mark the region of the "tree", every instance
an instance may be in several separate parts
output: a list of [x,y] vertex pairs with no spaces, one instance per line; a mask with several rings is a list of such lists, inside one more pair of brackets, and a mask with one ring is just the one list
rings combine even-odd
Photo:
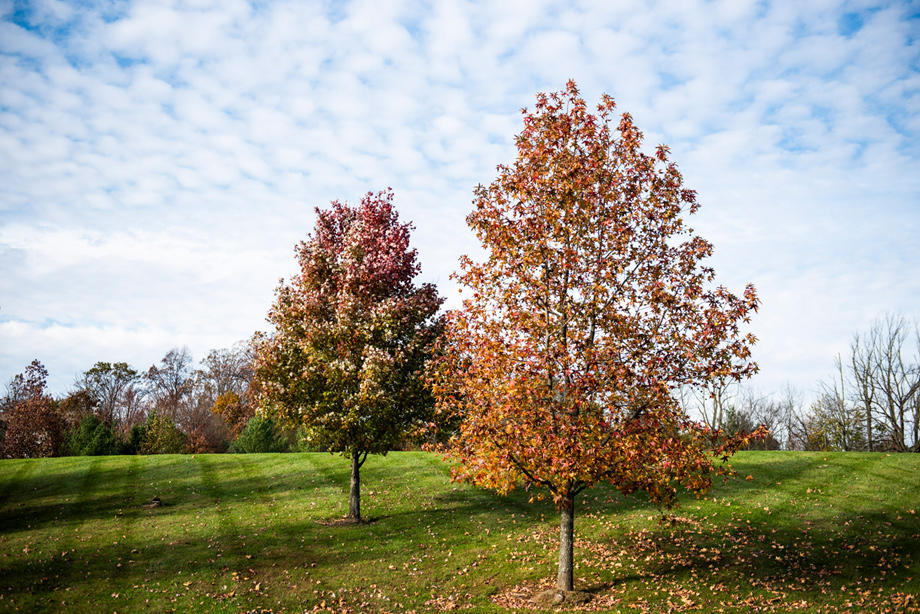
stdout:
[[253,416],[250,405],[243,403],[238,393],[232,392],[226,392],[217,397],[211,411],[219,416],[223,419],[229,430],[230,435],[235,438],[245,428],[247,423]]
[[42,363],[36,359],[31,362],[22,373],[16,375],[6,384],[7,392],[0,405],[0,409],[4,412],[10,411],[19,402],[38,396],[44,395],[47,382],[48,372]]
[[67,444],[68,453],[75,456],[88,456],[111,455],[117,454],[121,447],[112,430],[98,417],[94,415],[87,415],[80,421],[79,426],[70,433]]
[[217,451],[225,449],[228,442],[236,438],[254,412],[250,384],[253,377],[252,364],[252,345],[248,343],[236,343],[233,348],[211,350],[194,374],[194,389],[189,407],[183,418],[183,427],[189,438],[188,451]]
[[749,388],[743,388],[734,398],[732,403],[724,408],[723,422],[720,428],[726,435],[737,435],[744,436],[756,432],[758,428],[762,427],[767,430],[764,437],[752,438],[745,449],[770,450],[779,450],[782,446],[782,439],[785,434],[786,419],[784,404],[770,398],[759,395]]
[[290,446],[277,430],[272,419],[255,416],[249,420],[241,434],[231,447],[231,451],[239,453],[275,453],[287,451]]
[[146,433],[146,420],[145,422],[132,425],[128,434],[127,438],[124,442],[121,451],[122,454],[139,454],[142,450]]
[[352,464],[348,518],[360,521],[360,468],[370,453],[385,454],[411,430],[429,420],[433,403],[421,375],[440,324],[436,317],[441,301],[433,284],[415,285],[414,280],[420,270],[415,249],[409,247],[411,224],[400,223],[393,202],[391,190],[366,194],[357,207],[336,201],[326,210],[318,209],[314,232],[296,248],[301,273],[279,288],[268,318],[275,331],[257,343],[257,376],[262,388],[263,410],[285,427],[303,426],[308,444],[349,456]]
[[906,356],[908,337],[913,333],[914,338],[920,338],[917,327],[901,316],[889,315],[882,321],[876,323],[869,334],[869,339],[875,339],[874,357],[875,365],[871,372],[874,379],[875,403],[883,424],[882,428],[887,432],[887,446],[898,451],[920,450],[920,361]]
[[573,532],[576,495],[602,479],[625,493],[644,492],[657,504],[674,505],[678,485],[699,493],[710,487],[714,447],[724,461],[744,438],[718,442],[715,432],[686,418],[673,397],[680,385],[699,385],[720,377],[744,378],[757,369],[748,359],[754,338],[739,329],[759,303],[752,285],[739,298],[722,287],[711,289],[715,271],[700,264],[713,248],[684,224],[684,217],[698,210],[695,193],[686,188],[664,145],[652,156],[641,152],[642,135],[624,112],[615,131],[610,126],[615,102],[606,95],[593,116],[571,81],[562,93],[538,94],[535,112],[524,111],[524,129],[516,139],[518,155],[512,166],[499,166],[497,180],[475,190],[474,210],[466,220],[486,249],[482,263],[463,257],[458,278],[466,295],[462,310],[449,313],[444,357],[433,373],[439,410],[464,416],[459,434],[451,440],[450,451],[461,462],[454,476],[505,492],[518,483],[549,490],[561,515],[557,588],[563,592],[573,590]]
[[230,437],[230,431],[226,423],[221,416],[213,412],[203,402],[190,406],[183,414],[183,429],[186,435],[186,453],[214,453],[226,451]]
[[78,389],[65,397],[58,402],[58,411],[69,427],[76,427],[88,416],[92,415],[96,409],[98,404],[96,399],[91,393],[86,390]]
[[212,404],[221,396],[230,393],[242,398],[246,395],[251,380],[253,376],[252,367],[252,348],[250,344],[242,342],[228,348],[211,350],[202,362],[202,367],[197,373],[197,377],[202,383],[201,387],[206,389]]
[[867,334],[855,334],[850,346],[849,372],[852,394],[851,398],[865,418],[865,427],[867,446],[868,451],[874,451],[875,445],[873,417],[878,392],[876,385],[878,334],[878,329],[873,329]]
[[823,405],[819,399],[808,408],[803,408],[794,415],[790,432],[790,449],[809,451],[833,451],[832,436],[830,430],[830,423],[823,410]]
[[100,419],[111,427],[123,421],[127,416],[124,400],[125,394],[140,377],[138,373],[125,362],[118,362],[112,363],[100,361],[84,373],[77,383],[78,390],[86,390],[97,402],[96,413]]
[[187,348],[174,348],[168,352],[160,362],[160,366],[152,365],[145,375],[154,409],[158,413],[166,415],[176,420],[181,418],[189,397],[193,389],[192,369],[193,359]]
[[704,383],[704,385],[696,387],[685,386],[678,390],[678,398],[684,411],[689,414],[688,409],[692,407],[700,414],[705,425],[713,429],[722,429],[728,412],[733,408],[732,403],[737,395],[736,387],[737,383],[735,379],[725,376],[721,376]]
[[16,375],[9,384],[7,398],[4,404],[5,432],[3,442],[3,456],[7,458],[21,458],[57,456],[62,452],[66,438],[66,422],[58,410],[55,402],[46,392],[47,370],[39,360],[33,360],[23,373]]
[[116,425],[116,432],[120,437],[128,438],[131,431],[135,426],[143,425],[147,417],[147,407],[145,402],[146,391],[139,383],[129,385],[123,392],[122,397],[122,405],[123,417],[119,424]]
[[186,444],[186,436],[176,425],[172,418],[163,414],[151,413],[148,418],[143,428],[143,439],[140,445],[140,453],[145,454],[179,454],[184,452]]
[[818,412],[828,424],[828,429],[833,447],[844,451],[861,450],[866,448],[866,430],[867,420],[860,410],[860,406],[849,403],[851,398],[847,393],[847,381],[844,363],[839,354],[835,359],[835,365],[838,373],[834,381],[830,384],[821,382],[822,391],[814,406]]

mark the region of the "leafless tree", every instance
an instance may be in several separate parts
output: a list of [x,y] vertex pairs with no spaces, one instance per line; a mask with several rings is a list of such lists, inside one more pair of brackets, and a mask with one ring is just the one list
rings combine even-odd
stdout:
[[920,363],[915,355],[912,361],[904,355],[910,350],[905,346],[909,338],[920,336],[916,325],[910,323],[902,316],[890,315],[875,324],[870,336],[876,335],[875,341],[873,378],[875,391],[874,404],[888,431],[887,444],[898,451],[920,448],[920,407],[918,407],[920,391]]
[[875,450],[873,414],[876,409],[876,402],[878,397],[877,380],[879,337],[878,327],[874,327],[864,334],[856,334],[851,342],[849,366],[851,383],[850,390],[850,397],[865,417],[866,446],[869,451]]
[[126,437],[133,426],[141,424],[145,421],[147,416],[146,391],[140,382],[130,384],[125,390],[122,395],[122,405],[123,419],[117,426],[117,431],[122,437]]
[[786,439],[786,428],[785,407],[783,403],[771,397],[760,394],[750,387],[744,387],[736,394],[733,403],[726,407],[725,414],[726,419],[725,428],[731,432],[742,431],[749,432],[758,426],[762,425],[766,427],[769,433],[765,440],[752,442],[752,449],[760,449],[777,450],[782,448]]
[[736,382],[730,378],[721,377],[710,380],[706,386],[700,387],[681,387],[678,391],[678,400],[681,406],[688,415],[699,414],[705,425],[713,429],[722,429],[725,423],[726,411],[730,406],[734,398],[737,394],[738,386]]
[[835,379],[830,383],[821,383],[822,393],[816,403],[815,411],[822,424],[831,448],[845,451],[860,450],[865,449],[866,443],[864,426],[865,420],[859,406],[850,403],[850,397],[847,393],[847,379],[843,361],[838,353],[835,359],[835,365],[837,372]]
[[167,353],[158,365],[152,365],[145,375],[150,402],[154,410],[167,416],[181,424],[183,410],[186,409],[193,390],[194,382],[192,376],[193,359],[187,348],[174,348]]
[[240,342],[229,348],[211,350],[201,363],[201,367],[195,374],[198,393],[207,397],[209,407],[213,406],[217,398],[231,392],[242,398],[245,398],[253,373],[252,365],[253,359],[251,345],[245,342]]
[[76,381],[76,390],[82,390],[89,394],[95,401],[95,414],[110,426],[115,426],[124,421],[126,415],[124,400],[125,391],[140,379],[140,375],[125,362],[97,362]]

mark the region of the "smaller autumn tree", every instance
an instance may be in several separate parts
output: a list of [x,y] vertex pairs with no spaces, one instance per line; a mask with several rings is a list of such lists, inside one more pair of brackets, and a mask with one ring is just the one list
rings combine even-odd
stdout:
[[680,173],[663,145],[650,155],[642,150],[642,135],[627,113],[613,123],[614,101],[606,95],[592,114],[571,81],[563,92],[538,95],[535,111],[524,113],[524,129],[516,139],[518,155],[512,166],[500,166],[494,183],[476,188],[473,211],[466,220],[486,249],[482,263],[463,257],[458,278],[464,294],[463,309],[449,313],[443,357],[433,372],[439,411],[463,418],[448,449],[459,462],[454,476],[505,492],[519,483],[550,493],[561,515],[557,590],[573,590],[573,532],[576,495],[602,480],[627,493],[645,492],[657,505],[673,505],[680,488],[699,493],[710,487],[715,454],[723,459],[745,442],[720,439],[717,433],[687,419],[674,399],[676,390],[721,377],[741,378],[755,372],[748,348],[755,339],[739,329],[759,303],[751,285],[739,297],[714,284],[714,270],[702,264],[713,248],[684,223],[698,209],[695,192],[684,187]]
[[411,224],[400,222],[394,206],[392,190],[366,194],[356,207],[336,201],[327,209],[318,209],[314,232],[295,249],[301,272],[277,289],[275,302],[267,318],[275,329],[257,344],[256,370],[264,412],[285,427],[303,427],[307,443],[319,448],[342,453],[351,459],[351,480],[348,518],[360,521],[360,469],[370,453],[385,454],[431,418],[433,402],[421,375],[441,325],[436,315],[441,303],[434,285],[413,283],[420,270],[416,250],[409,247]]

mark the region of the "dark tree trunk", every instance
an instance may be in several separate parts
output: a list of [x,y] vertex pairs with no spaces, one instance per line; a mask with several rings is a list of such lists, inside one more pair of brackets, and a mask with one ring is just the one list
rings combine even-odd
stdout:
[[573,565],[574,508],[575,495],[568,495],[564,498],[561,511],[559,560],[557,580],[557,589],[564,591],[572,591],[574,586]]
[[360,507],[360,468],[363,463],[360,452],[354,451],[352,456],[349,504],[349,511],[348,518],[356,520],[361,520]]

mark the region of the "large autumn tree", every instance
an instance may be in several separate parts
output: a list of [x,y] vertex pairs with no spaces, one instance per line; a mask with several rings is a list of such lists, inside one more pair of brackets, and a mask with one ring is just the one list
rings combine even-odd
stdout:
[[267,317],[275,329],[258,344],[256,366],[265,411],[287,426],[303,426],[308,441],[318,447],[347,455],[351,460],[351,480],[348,518],[360,521],[360,469],[369,453],[387,453],[430,419],[434,401],[421,376],[441,326],[437,314],[441,301],[433,284],[414,284],[420,269],[416,250],[409,247],[411,223],[400,223],[390,190],[366,194],[357,206],[335,201],[328,209],[317,209],[315,231],[296,248],[301,273],[277,289],[275,303]]
[[641,134],[625,112],[615,123],[613,99],[605,95],[593,114],[570,81],[563,92],[538,95],[534,112],[524,111],[524,129],[516,138],[518,157],[511,166],[500,166],[494,183],[476,188],[473,211],[466,219],[486,250],[483,262],[461,259],[462,309],[449,313],[444,357],[435,375],[439,411],[464,418],[449,448],[460,462],[456,476],[505,492],[518,483],[550,493],[561,513],[558,590],[573,590],[573,530],[576,495],[601,480],[626,493],[644,492],[657,504],[672,505],[680,488],[701,492],[710,486],[713,468],[742,442],[726,440],[683,415],[672,394],[680,386],[699,384],[718,377],[744,378],[757,368],[748,358],[754,338],[740,329],[759,302],[751,285],[739,297],[714,283],[714,271],[702,263],[713,247],[686,225],[686,217],[699,209],[694,191],[685,188],[666,146],[645,154]]

